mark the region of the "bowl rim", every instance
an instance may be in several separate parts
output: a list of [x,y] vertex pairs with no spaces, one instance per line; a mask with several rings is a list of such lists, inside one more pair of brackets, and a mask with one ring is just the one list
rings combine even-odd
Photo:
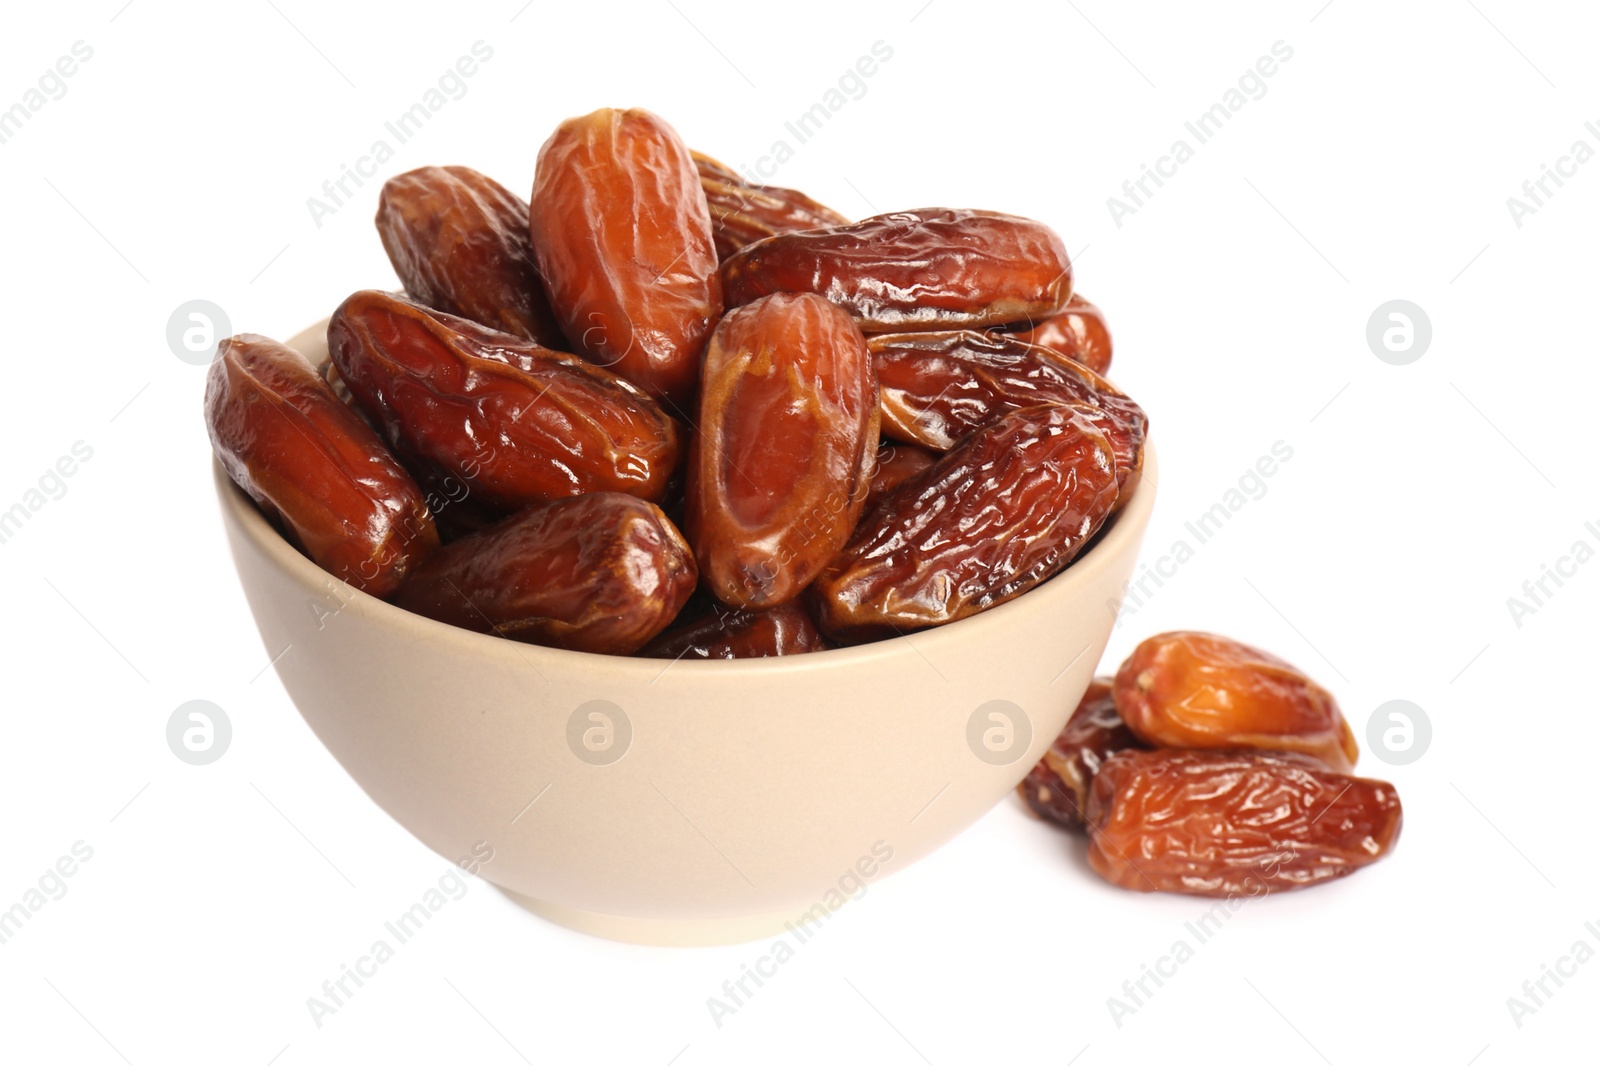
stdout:
[[986,631],[1024,622],[1028,611],[1047,617],[1063,602],[1070,602],[1141,539],[1153,507],[1156,488],[1154,450],[1147,440],[1143,470],[1133,495],[1086,551],[1055,576],[1011,600],[958,621],[872,642],[798,655],[728,660],[672,660],[571,650],[530,644],[461,628],[407,610],[358,589],[320,567],[275,529],[242,489],[235,484],[215,456],[210,457],[220,507],[258,551],[310,601],[327,601],[330,582],[336,582],[345,607],[354,601],[379,624],[405,632],[411,639],[453,646],[460,654],[475,654],[498,659],[513,669],[548,666],[564,673],[574,669],[652,684],[669,672],[689,671],[695,677],[761,675],[775,677],[792,672],[825,668],[849,669],[913,650],[939,672],[935,661],[939,649],[970,639],[982,639]]

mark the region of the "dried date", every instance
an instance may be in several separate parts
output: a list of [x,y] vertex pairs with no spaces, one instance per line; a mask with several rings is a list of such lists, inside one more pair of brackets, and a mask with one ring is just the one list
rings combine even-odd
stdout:
[[864,507],[878,435],[879,409],[866,340],[844,311],[812,294],[775,294],[729,312],[716,327],[706,350],[697,430],[688,466],[686,528],[709,590],[727,604],[754,609],[776,606],[799,594],[849,537]]
[[1160,634],[1143,641],[1120,667],[1115,683],[1116,706],[1129,727],[1150,745],[1189,748],[1256,748],[1298,752],[1317,758],[1336,771],[1346,772],[1354,766],[1360,749],[1333,696],[1283,659],[1228,638],[1203,632],[1179,631]]
[[643,657],[695,660],[753,658],[800,654],[821,650],[828,646],[809,615],[798,603],[790,602],[765,611],[752,611],[716,606],[708,613],[692,621],[676,625],[660,634],[638,653]]
[[334,313],[328,329],[329,348],[340,374],[356,399],[379,423],[400,454],[432,474],[425,481],[454,476],[479,503],[506,512],[534,502],[598,491],[621,491],[652,500],[662,499],[681,451],[677,425],[634,385],[575,356],[545,348],[387,293],[367,291],[351,295]]
[[1060,237],[1040,222],[992,212],[930,208],[875,216],[854,224],[781,234],[753,243],[730,256],[721,268],[725,300],[731,308],[775,292],[813,292],[848,310],[865,332],[995,325],[1050,316],[1067,304],[1072,288],[1071,265]]
[[862,522],[844,549],[828,563],[813,585],[822,630],[837,641],[858,642],[955,621],[1020,595],[1064,568],[1105,521],[1117,497],[1114,458],[1106,438],[1077,407],[1049,406],[1010,411],[983,427],[921,475],[904,483]]
[[494,524],[508,513],[507,508],[491,504],[481,493],[474,492],[474,485],[463,477],[436,464],[396,448],[396,456],[417,481],[438,527],[441,542],[447,544]]
[[683,412],[690,411],[702,348],[723,307],[708,204],[689,151],[669,125],[649,111],[604,109],[562,123],[540,150],[528,217],[533,250],[565,334],[577,353],[614,371]]
[[534,644],[598,653],[631,654],[664,629],[675,617],[694,589],[698,574],[688,544],[656,506],[631,495],[597,492],[532,506],[491,527],[443,547],[405,582],[394,601],[401,607],[451,625]]
[[1198,750],[1124,751],[1108,759],[1094,779],[1089,806],[1090,866],[1111,884],[1137,891],[1161,891],[1212,897],[1249,896],[1308,887],[1350,874],[1388,854],[1401,830],[1402,810],[1397,793],[1389,783],[1337,773],[1303,754]]
[[966,330],[937,330],[874,335],[868,338],[879,383],[884,432],[898,439],[944,451],[1002,411],[1040,404],[1081,404],[1095,410],[1085,412],[1107,436],[1116,458],[1118,486],[1126,490],[1129,482],[1141,469],[1148,420],[1140,406],[1089,369],[1046,348],[1023,341],[1012,335]]
[[1069,721],[1040,761],[1018,787],[1019,794],[1029,809],[1046,820],[1069,829],[1084,829],[1090,790],[1095,776],[1108,758],[1121,751],[1145,746],[1127,727],[1116,710],[1112,694],[1112,678],[1103,677],[1093,679]]
[[882,441],[879,446],[864,512],[869,512],[890,495],[904,482],[924,472],[938,461],[939,453],[911,444]]
[[224,339],[209,370],[204,405],[207,427],[216,454],[232,479],[323,569],[380,598],[391,594],[414,566],[436,548],[440,539],[420,489],[375,434],[300,354],[263,336],[245,334]]
[[698,152],[692,152],[709,208],[715,245],[719,258],[724,259],[748,244],[779,233],[849,224],[848,219],[796,190],[752,183],[727,166]]
[[1108,372],[1112,361],[1112,339],[1103,313],[1099,307],[1075,293],[1063,310],[1031,327],[1012,333],[1018,339],[1051,349],[1086,366],[1097,374],[1103,375]]
[[408,295],[424,305],[562,351],[567,346],[545,294],[530,245],[527,204],[487,176],[463,166],[428,166],[388,179],[380,194],[376,223],[385,250]]

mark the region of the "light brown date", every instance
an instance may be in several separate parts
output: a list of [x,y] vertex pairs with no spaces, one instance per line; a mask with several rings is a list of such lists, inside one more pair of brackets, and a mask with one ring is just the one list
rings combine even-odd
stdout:
[[1069,829],[1084,829],[1090,790],[1095,776],[1106,760],[1120,751],[1145,747],[1118,715],[1112,695],[1112,678],[1101,677],[1093,679],[1069,721],[1040,761],[1018,787],[1019,794],[1029,809],[1046,820]]
[[647,111],[604,109],[563,122],[540,149],[529,217],[533,251],[564,332],[577,354],[615,371],[685,415],[691,410],[702,348],[723,307],[709,209],[691,153],[665,121]]
[[848,224],[848,219],[796,190],[752,183],[731,168],[699,152],[692,152],[706,197],[711,217],[715,247],[720,258],[725,259],[739,249],[753,242],[779,233]]
[[443,547],[405,582],[395,600],[399,606],[449,624],[533,644],[600,653],[631,654],[670,624],[696,586],[696,566],[686,541],[655,505],[622,493],[597,492],[532,506],[493,526]]
[[621,491],[652,500],[662,499],[681,450],[676,423],[634,385],[585,361],[382,292],[354,293],[335,311],[327,331],[332,359],[358,403],[376,419],[398,452],[419,467],[431,486],[454,477],[474,502],[507,512],[532,503],[589,492]]
[[1312,886],[1349,874],[1387,855],[1400,836],[1402,807],[1392,784],[1338,773],[1308,757],[1290,752],[1164,750],[1124,751],[1109,758],[1094,779],[1088,811],[1091,867],[1111,884],[1137,891],[1160,891],[1211,897],[1251,896]]
[[1118,486],[1125,490],[1142,465],[1148,419],[1138,405],[1093,371],[1044,347],[1027,343],[1012,335],[971,330],[934,330],[873,335],[868,339],[879,383],[884,432],[894,438],[944,451],[1002,411],[1045,403],[1083,405],[1094,410],[1085,412],[1108,438],[1116,458]]
[[959,620],[1020,595],[1064,568],[1105,521],[1117,497],[1114,459],[1105,435],[1075,406],[1046,406],[1011,411],[979,429],[923,474],[904,483],[862,522],[844,549],[825,567],[813,585],[821,628],[832,638],[849,644]]
[[1160,634],[1143,641],[1118,670],[1114,689],[1117,708],[1131,730],[1152,746],[1192,748],[1257,748],[1299,752],[1317,758],[1336,771],[1350,771],[1359,756],[1357,743],[1333,696],[1303,673],[1276,656],[1222,636],[1202,632],[1179,631]]
[[1012,333],[1019,339],[1049,348],[1086,366],[1097,374],[1103,375],[1109,372],[1113,353],[1111,336],[1102,310],[1075,292],[1063,310],[1031,327]]
[[826,649],[828,645],[803,607],[793,601],[765,611],[749,611],[716,605],[706,614],[692,621],[676,625],[660,634],[637,654],[645,657],[693,660],[752,658],[800,654]]
[[300,354],[263,336],[244,334],[224,339],[209,370],[204,405],[207,428],[216,454],[230,476],[319,566],[356,587],[379,597],[391,595],[409,571],[438,546],[439,538],[420,489],[375,434]]
[[865,332],[960,327],[983,327],[1048,317],[1064,306],[1072,293],[1071,266],[1061,238],[1043,223],[993,212],[929,208],[872,217],[850,225],[780,234],[751,244],[729,257],[721,269],[727,306],[738,306],[774,292],[813,292],[847,309]]
[[865,503],[878,436],[879,409],[866,340],[844,311],[812,294],[775,294],[729,312],[716,327],[706,350],[697,432],[692,442],[687,485],[687,531],[709,591],[729,605],[754,609],[776,606],[798,595],[851,535]]
[[425,305],[561,351],[567,346],[545,294],[530,245],[527,204],[487,176],[463,166],[427,166],[388,179],[380,194],[376,223],[385,250],[408,295]]

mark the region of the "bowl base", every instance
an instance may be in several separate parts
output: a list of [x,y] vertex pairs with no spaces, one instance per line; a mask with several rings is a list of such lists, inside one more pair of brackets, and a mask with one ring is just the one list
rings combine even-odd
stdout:
[[511,901],[541,918],[575,931],[610,940],[650,946],[721,946],[779,937],[786,932],[786,924],[794,919],[793,909],[781,913],[730,918],[684,919],[651,919],[590,912],[534,898],[496,884],[497,889]]

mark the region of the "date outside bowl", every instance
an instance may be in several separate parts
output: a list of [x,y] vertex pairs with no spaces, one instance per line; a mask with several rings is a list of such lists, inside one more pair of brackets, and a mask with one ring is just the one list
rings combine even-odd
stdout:
[[[452,863],[494,849],[478,873],[536,914],[576,930],[623,941],[660,944],[733,944],[824,919],[845,895],[913,863],[970,825],[1007,795],[1049,747],[1086,688],[1115,624],[1112,609],[1130,575],[1152,510],[1156,478],[1143,476],[1129,501],[1086,552],[1061,574],[1011,602],[944,627],[860,646],[790,657],[710,662],[630,658],[543,648],[463,630],[397,608],[329,576],[285,540],[213,461],[223,521],[246,597],[283,685],[313,732],[374,801],[428,847]],[[320,365],[327,357],[324,322],[291,339],[289,345]],[[1154,475],[1155,455],[1147,445],[1145,470]]]

